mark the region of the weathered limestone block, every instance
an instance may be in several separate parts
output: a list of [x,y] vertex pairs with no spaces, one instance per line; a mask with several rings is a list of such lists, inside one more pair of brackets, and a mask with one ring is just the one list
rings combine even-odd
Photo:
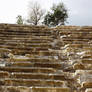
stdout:
[[81,70],[85,69],[85,66],[83,64],[75,63],[73,66],[74,69],[77,70]]
[[92,88],[88,88],[88,90],[87,88],[85,92],[92,92]]
[[25,67],[0,67],[1,72],[2,71],[15,72],[24,72],[29,73],[27,72],[34,73],[55,73],[57,71],[55,69],[51,68],[38,68],[32,67],[34,68],[28,67],[23,68]]
[[12,59],[16,57],[11,53],[8,54],[8,55],[10,59]]
[[19,62],[13,62],[11,63],[10,61],[9,64],[8,62],[6,66],[15,67],[33,67],[34,65],[34,63],[26,62],[21,62],[23,63]]
[[5,80],[1,80],[2,82],[2,84],[0,84],[2,86],[6,85],[9,86],[25,86],[29,87],[33,86],[44,87],[64,87],[65,86],[65,82],[63,81],[61,81],[57,80],[59,81],[51,80],[43,80],[33,79],[35,80],[27,79],[9,79]]
[[32,52],[30,54],[26,54],[27,57],[31,57],[32,55],[45,56],[51,56],[56,55],[56,52],[54,51],[36,51]]
[[6,52],[10,53],[12,51],[10,49],[2,48],[0,48],[0,52]]
[[12,81],[7,79],[0,79],[0,86],[11,86],[12,85]]
[[33,73],[12,73],[11,76],[11,78],[16,78],[20,79],[18,78],[27,79],[53,79],[53,76],[49,76],[48,74],[44,74],[40,73],[39,74]]
[[83,59],[87,59],[92,58],[92,55],[87,55],[87,54],[81,57]]
[[92,82],[83,82],[82,85],[83,88],[92,88]]
[[11,76],[9,77],[13,78],[17,78],[20,79],[18,78],[27,79],[48,79],[51,80],[49,79],[55,80],[59,80],[66,81],[67,79],[65,75],[63,74],[50,74],[38,73],[40,74],[36,73],[11,73]]
[[50,68],[61,69],[63,67],[61,63],[51,63],[47,62],[49,63],[36,63],[35,62],[34,67],[46,67]]
[[86,55],[92,55],[92,51],[91,50],[87,50],[86,53]]
[[80,61],[84,64],[92,64],[92,59],[83,59]]
[[76,76],[79,83],[82,84],[86,85],[87,83],[92,82],[92,70],[76,70],[75,75]]
[[[30,88],[26,87],[14,87],[16,88],[12,87],[9,87],[6,89],[10,91],[8,92],[14,92],[15,91],[20,92],[30,92]],[[13,90],[14,90],[14,91],[13,91]]]
[[6,64],[6,66],[15,67],[37,67],[50,68],[61,69],[63,67],[62,63],[57,62],[53,63],[55,62],[51,63],[47,62],[46,63],[36,62],[21,62],[23,63],[19,62],[11,62],[13,63],[10,62]]
[[92,64],[85,64],[86,69],[91,70],[92,70]]
[[0,71],[0,78],[9,78],[10,74],[9,73],[4,71]]
[[0,48],[0,57],[3,58],[8,58],[8,53],[11,53],[11,50],[9,49],[4,48]]
[[92,47],[91,46],[87,46],[82,49],[87,50],[88,50],[92,51]]
[[19,87],[9,86],[0,86],[0,92],[31,92],[31,89],[27,87],[23,87],[17,86]]
[[31,54],[26,54],[25,56],[29,58],[35,58],[35,55]]
[[61,88],[55,87],[53,88],[52,86],[51,88],[49,87],[46,88],[42,87],[36,88],[38,87],[34,88],[36,87],[32,88],[32,92],[71,92],[69,88],[63,88],[59,87]]
[[57,61],[55,59],[43,58],[14,58],[10,61],[13,62],[22,62],[20,63],[25,62],[52,62]]

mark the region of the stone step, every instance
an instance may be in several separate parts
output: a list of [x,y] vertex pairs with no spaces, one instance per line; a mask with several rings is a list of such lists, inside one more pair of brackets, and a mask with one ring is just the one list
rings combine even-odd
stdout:
[[32,54],[32,50],[33,52],[37,50],[38,51],[47,51],[49,49],[47,48],[30,48],[32,49],[28,48],[22,48],[24,49],[21,48],[19,49],[12,49],[12,53],[16,55],[25,55],[25,53],[27,57],[33,57],[46,56],[44,54],[42,55],[43,54],[38,54],[38,56],[34,54]]
[[[3,39],[7,37],[3,36],[5,37],[0,36],[1,40],[0,38],[1,41],[2,39],[6,41],[14,41],[18,40],[23,41],[28,41],[26,40],[31,41],[40,41],[38,40],[42,41],[40,40],[44,41],[48,41],[46,40],[51,41],[55,40],[51,37],[47,36],[35,36],[23,37],[19,37],[15,36],[17,37],[13,37],[10,39]],[[0,33],[0,35],[1,35],[1,34]]]
[[38,33],[40,34],[41,33],[49,34],[53,33],[53,32],[46,30],[47,31],[43,30],[45,31],[39,30],[37,30],[33,31],[35,30],[25,31],[20,31],[22,32],[18,31],[11,30],[7,30],[3,31],[5,30],[0,30],[0,33],[5,34],[27,34]]
[[49,32],[50,33],[46,32],[36,32],[26,33],[18,32],[20,33],[12,32],[0,32],[0,34],[5,35],[22,35],[20,36],[24,35],[28,35],[37,36],[47,36],[54,35],[52,34]]
[[40,92],[38,91],[43,92],[71,92],[71,90],[67,87],[59,87],[61,88],[57,87],[52,87],[54,88],[47,87],[49,88],[43,87],[42,88],[40,87],[37,88],[37,87],[33,89],[32,92]]
[[13,34],[18,35],[28,35],[41,34],[51,35],[54,34],[49,31],[48,32],[44,31],[33,31],[27,32],[23,31],[25,32],[21,31],[22,32],[18,31],[0,31],[0,34],[4,34],[13,35]]
[[34,42],[24,42],[18,41],[14,42],[10,42],[6,41],[8,42],[1,41],[0,43],[1,47],[2,45],[11,46],[15,46],[13,45],[18,46],[23,45],[25,48],[25,46],[30,47],[28,46],[33,47],[38,47],[36,46],[40,47],[43,46],[41,47],[45,46],[49,48],[53,46],[52,45],[51,42],[42,42],[44,41],[40,42],[42,41],[36,42],[32,41]]
[[9,40],[17,38],[20,39],[49,39],[47,38],[51,39],[55,39],[55,37],[53,36],[32,36],[28,35],[24,36],[26,35],[22,36],[18,36],[14,35],[16,36],[12,35],[8,36],[4,35],[5,36],[1,35],[0,38],[2,40],[6,40],[7,38],[7,40],[11,39]]
[[[34,51],[48,51],[48,48],[47,47],[36,47],[34,48],[34,47],[15,47],[14,46],[12,47],[12,46],[11,47],[9,46],[4,47],[2,46],[2,47],[0,46],[0,50],[1,50],[1,52],[4,51],[4,52],[9,52],[14,54],[17,54],[18,55],[18,54],[21,54],[21,55],[24,54],[25,55],[25,54],[31,54],[31,52],[34,52]],[[2,48],[3,50],[1,50]],[[8,49],[6,50],[6,49]],[[4,50],[5,49],[5,50]],[[8,51],[9,50],[9,51]]]
[[79,48],[83,47],[84,49],[88,48],[92,48],[92,44],[70,44],[71,48],[75,48],[73,47]]
[[35,79],[48,80],[54,80],[67,81],[68,80],[64,74],[51,74],[37,73],[13,73],[13,71],[10,75],[10,78],[17,79]]
[[72,31],[68,30],[70,31],[66,30],[68,31],[64,30],[59,32],[60,35],[64,35],[65,34],[66,35],[71,34],[76,35],[80,34],[78,35],[82,34],[86,34],[84,35],[88,34],[92,34],[92,30],[91,32],[92,29],[88,31],[84,31],[78,30],[80,31],[73,31],[75,30]]
[[39,36],[46,38],[46,37],[51,38],[56,37],[53,35],[44,35],[46,34],[42,35],[39,34],[35,35],[30,35],[32,36],[28,35],[17,35],[11,34],[13,35],[4,34],[0,34],[0,38],[4,38],[8,37],[6,38],[12,37],[16,38],[14,37],[18,38],[17,37],[19,38],[20,37],[24,38],[23,37],[27,38],[36,37],[41,37]]
[[31,27],[31,25],[29,29],[27,26],[23,27],[18,27],[20,26],[14,27],[10,26],[12,27],[5,27],[7,28],[3,27],[1,28],[0,26],[0,31],[6,32],[4,31],[9,32],[14,32],[12,31],[17,32],[25,32],[23,33],[30,32],[49,32],[53,33],[55,31],[50,29],[50,28],[43,27],[45,28],[42,27],[36,28],[36,26],[32,27],[34,26]]
[[[9,49],[13,52],[10,53],[14,53],[18,55],[22,55],[22,53],[26,53],[24,55],[28,56],[26,57],[31,57],[35,55],[36,57],[45,56],[58,56],[60,54],[59,50],[61,49],[57,47],[53,48],[43,47],[7,47],[9,48],[5,48],[5,49]],[[54,51],[54,49],[56,50],[58,51]],[[4,49],[3,47],[2,48]],[[20,54],[17,54],[18,53]],[[33,53],[33,54],[32,55],[32,53]]]
[[14,40],[10,39],[12,40],[0,40],[1,42],[0,43],[5,43],[3,42],[10,43],[19,43],[17,42],[26,43],[24,44],[29,43],[50,43],[52,41],[46,40],[30,40],[32,39],[28,40],[30,39],[22,40]]
[[90,50],[91,51],[92,50],[92,46],[86,46],[88,47],[83,47],[84,50]]
[[80,42],[84,41],[82,42],[88,42],[90,40],[88,39],[83,39],[77,38],[79,39],[74,39],[62,38],[63,41],[82,41]]
[[92,70],[92,64],[87,63],[83,63],[81,64],[77,63],[73,65],[73,69],[76,70],[89,70],[87,71]]
[[69,42],[73,43],[71,42],[79,42],[84,43],[89,42],[89,39],[84,40],[86,39],[82,40],[84,39],[80,40],[82,39],[63,39],[62,37],[63,42],[69,43],[67,42],[71,43]]
[[6,41],[8,42],[1,41],[0,44],[1,47],[2,45],[5,46],[15,46],[28,47],[39,47],[43,46],[41,47],[45,46],[49,48],[51,48],[52,47],[51,42],[23,42],[19,41],[15,42],[10,42]]
[[11,40],[15,41],[13,40],[17,41],[16,40],[26,41],[24,40],[32,41],[30,40],[34,41],[33,40],[37,41],[41,40],[39,41],[43,40],[41,41],[48,41],[46,40],[51,41],[55,40],[54,39],[47,36],[38,36],[40,37],[36,36],[32,36],[28,38],[24,37],[26,38],[14,37],[11,39],[4,39],[7,41],[8,40],[12,41]]
[[84,64],[92,64],[92,59],[83,59],[80,61]]
[[50,63],[48,62],[43,63],[41,62],[34,62],[36,63],[32,62],[33,63],[27,62],[21,62],[23,63],[19,62],[14,62],[10,63],[7,63],[6,66],[13,67],[38,67],[49,68],[62,69],[63,65],[62,63],[54,62],[56,63],[52,62]]
[[81,88],[92,88],[92,82],[83,82],[81,86],[83,87]]
[[6,44],[0,44],[0,47],[4,47],[8,48],[13,47],[19,47],[17,46],[22,47],[35,47],[33,48],[38,47],[36,48],[43,47],[52,48],[52,45],[50,44],[29,44],[21,43],[23,44],[20,43],[16,44],[18,43],[13,44],[12,42],[12,44],[6,43],[8,44],[4,43]]
[[13,72],[19,72],[32,73],[56,73],[56,70],[52,68],[46,68],[32,67],[0,67],[1,72],[2,71]]
[[35,55],[44,56],[57,56],[58,54],[58,52],[54,51],[33,51],[28,55],[26,56],[31,57],[31,55]]
[[64,44],[88,44],[88,41],[63,41]]
[[83,75],[84,74],[92,74],[92,70],[78,70],[75,72],[80,73]]
[[13,37],[9,38],[11,37],[3,36],[4,35],[0,36],[0,39],[2,39],[6,40],[7,37],[7,40],[15,39],[16,40],[21,40],[25,39],[25,40],[29,39],[30,41],[30,39],[35,40],[39,39],[37,40],[41,39],[40,40],[42,39],[45,40],[50,39],[48,40],[53,40],[53,36],[30,36],[29,34],[29,37],[23,36],[24,37],[19,36]]
[[85,92],[92,92],[92,88],[87,88]]
[[[71,92],[70,88],[66,87],[32,87],[20,86],[16,86],[18,87],[14,86],[0,86],[0,92]],[[88,90],[88,92],[89,92],[89,91]]]
[[92,55],[92,51],[90,50],[85,53],[87,54],[83,56],[87,56],[88,54],[88,56]]
[[11,53],[12,51],[10,49],[0,48],[0,52],[7,52]]
[[[25,62],[43,62],[41,63],[48,62],[56,62],[57,60],[56,59],[46,58],[42,59],[44,58],[25,58],[16,57],[12,58],[10,62],[22,62],[20,63]],[[59,61],[58,60],[58,62],[59,62]]]
[[[32,47],[28,46],[30,47],[23,46],[25,47],[19,46],[21,47],[17,46],[10,46],[4,45],[0,45],[0,49],[1,48],[5,49],[3,48],[8,49],[13,50],[11,49],[20,50],[25,50],[23,51],[30,50],[38,50],[36,51],[43,50],[48,50],[48,47],[39,47],[41,46],[37,47]],[[27,53],[26,52],[26,54],[27,54]]]
[[45,36],[47,37],[43,36],[42,38],[40,35],[38,39],[38,36],[32,37],[33,36],[29,37],[25,37],[24,39],[24,37],[4,37],[6,36],[2,37],[0,35],[0,40],[3,40],[1,41],[6,40],[6,39],[7,38],[7,40],[44,40],[53,41],[53,38],[49,37]]
[[39,87],[64,87],[66,83],[66,81],[62,81],[58,80],[60,81],[56,80],[43,80],[29,79],[11,79],[7,78],[9,79],[0,79],[0,86],[5,86],[3,85],[10,86],[23,86],[32,87],[30,86],[34,87],[36,86]]
[[78,70],[85,70],[86,68],[84,64],[75,63],[73,66],[73,69]]
[[64,38],[63,43],[70,44],[74,43],[77,44],[75,43],[79,44],[77,43],[82,44],[88,43],[86,44],[91,44],[91,40],[87,39],[88,40],[84,40],[72,39],[74,40],[70,39],[65,39]]
[[11,75],[7,72],[5,71],[1,71],[0,69],[0,78],[9,78],[10,76]]
[[71,34],[71,32],[60,32],[60,35],[66,35],[68,37],[73,37],[76,36],[74,37],[86,36],[92,36],[92,31],[90,32],[85,32],[79,31],[81,32],[74,32],[74,30]]
[[[39,46],[37,47],[41,46],[44,47],[42,46],[47,46],[51,47],[51,44],[49,43],[30,43],[32,42],[28,43],[24,42],[26,43],[19,42],[21,43],[17,42],[12,42],[14,43],[9,42],[5,42],[3,45],[14,46],[15,45],[16,46],[20,45],[33,47],[32,46],[34,47]],[[2,44],[0,44],[1,45],[2,47]]]
[[70,37],[63,37],[63,39],[88,39],[92,40],[92,36],[82,36],[76,37],[76,36],[75,34],[73,38],[72,36]]
[[92,59],[92,53],[85,55],[81,57],[83,60],[86,59]]
[[53,34],[48,33],[50,34],[44,33],[35,33],[27,34],[15,33],[1,33],[1,36],[30,36],[28,35],[32,36],[30,35],[35,36],[51,36]]
[[27,25],[22,25],[14,26],[10,24],[8,25],[0,26],[0,30],[3,31],[13,31],[11,30],[16,31],[18,31],[16,32],[21,31],[25,32],[36,31],[55,31],[50,29],[50,28],[43,26],[35,26],[31,25],[33,26]]
[[92,34],[92,29],[85,29],[81,28],[83,29],[78,28],[80,29],[76,28],[78,29],[74,29],[70,28],[72,29],[58,29],[58,30],[61,34],[64,33],[76,33],[74,34],[79,33],[87,33],[91,32]]

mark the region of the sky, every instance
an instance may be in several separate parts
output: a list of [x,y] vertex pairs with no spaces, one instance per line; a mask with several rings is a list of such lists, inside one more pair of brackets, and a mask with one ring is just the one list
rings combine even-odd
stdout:
[[85,26],[90,25],[91,27],[92,23],[92,0],[1,0],[0,3],[0,23],[16,23],[16,18],[18,15],[22,15],[24,19],[27,18],[28,10],[28,8],[29,2],[34,1],[38,1],[41,5],[43,9],[49,10],[53,3],[57,3],[61,1],[63,2],[68,10],[69,16],[68,20],[67,20],[69,23],[65,25],[72,25]]

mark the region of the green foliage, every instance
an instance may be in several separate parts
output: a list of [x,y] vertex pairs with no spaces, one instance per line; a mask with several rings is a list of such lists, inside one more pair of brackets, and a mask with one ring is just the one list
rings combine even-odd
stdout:
[[17,18],[17,24],[23,24],[23,20],[21,15],[18,15]]
[[67,9],[65,7],[63,3],[59,3],[58,5],[53,4],[53,7],[51,8],[51,12],[48,12],[45,17],[44,20],[44,22],[43,23],[48,26],[55,26],[60,25],[64,25],[68,17]]

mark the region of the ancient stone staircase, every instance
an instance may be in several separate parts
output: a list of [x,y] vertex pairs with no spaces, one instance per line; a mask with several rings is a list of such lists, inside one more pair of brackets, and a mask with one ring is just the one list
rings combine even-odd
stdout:
[[[3,92],[70,92],[71,89],[69,88],[67,84],[68,74],[62,71],[63,65],[61,61],[61,60],[58,59],[58,51],[60,47],[59,46],[55,46],[54,41],[54,39],[57,39],[58,35],[56,35],[56,31],[45,27],[27,26],[12,25],[6,24],[1,24],[0,27],[0,51],[1,56],[0,73],[0,91]],[[68,78],[71,79],[71,78],[72,77]],[[66,59],[61,59],[64,60]]]
[[42,26],[31,26],[25,25],[5,24],[0,24],[0,92],[92,92],[92,61],[92,43],[92,27],[88,27],[68,26],[63,26],[54,28],[50,28]]

